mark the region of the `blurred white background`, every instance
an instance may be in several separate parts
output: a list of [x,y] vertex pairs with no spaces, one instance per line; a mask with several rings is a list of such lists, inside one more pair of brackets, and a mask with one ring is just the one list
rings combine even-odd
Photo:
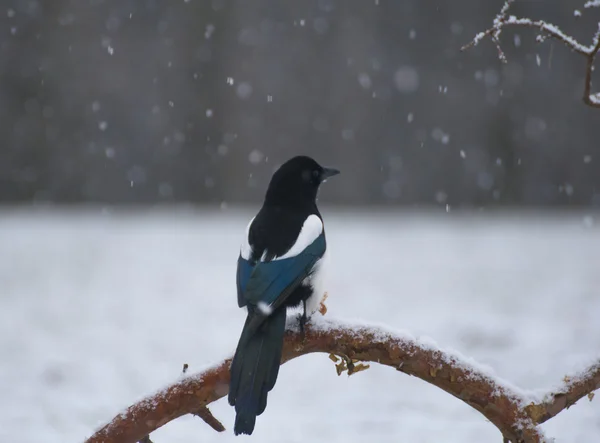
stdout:
[[[236,305],[234,274],[239,244],[251,210],[123,210],[103,213],[97,210],[2,210],[0,218],[0,441],[18,443],[59,443],[81,441],[125,407],[178,378],[185,362],[193,373],[233,352],[245,315]],[[559,215],[548,212],[535,215],[383,212],[348,212],[323,209],[331,254],[328,316],[380,323],[432,339],[494,368],[497,375],[527,389],[546,389],[558,383],[566,373],[583,368],[592,358],[600,356],[600,226],[591,214]],[[264,442],[338,442],[379,441],[455,443],[501,441],[497,430],[473,409],[438,389],[388,368],[375,367],[351,377],[339,376],[325,354],[306,356],[284,365],[265,412],[258,420],[253,440]],[[178,419],[153,434],[156,443],[233,442],[233,410],[222,399],[210,407],[228,430],[219,435],[194,416]],[[542,427],[559,442],[586,443],[596,441],[600,431],[599,401],[583,400]]]

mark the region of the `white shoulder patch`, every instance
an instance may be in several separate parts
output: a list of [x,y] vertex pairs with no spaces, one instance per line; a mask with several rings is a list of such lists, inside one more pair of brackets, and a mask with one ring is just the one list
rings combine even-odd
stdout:
[[298,255],[318,238],[323,231],[323,224],[321,220],[318,216],[313,214],[308,217],[304,222],[298,237],[296,241],[289,251],[280,257],[277,257],[273,260],[278,260],[290,258]]
[[249,260],[252,254],[252,248],[250,244],[249,243],[249,238],[248,240],[250,227],[255,217],[253,217],[248,224],[245,232],[245,236],[244,240],[241,245],[240,250],[241,257],[246,260]]

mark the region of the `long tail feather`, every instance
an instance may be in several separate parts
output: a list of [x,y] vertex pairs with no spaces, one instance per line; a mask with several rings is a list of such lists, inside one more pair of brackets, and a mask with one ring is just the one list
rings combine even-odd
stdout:
[[235,406],[236,418],[234,429],[234,434],[252,434],[257,416],[265,411],[268,392],[273,389],[278,375],[282,351],[286,317],[286,308],[279,308],[268,317],[260,319],[262,323],[258,328],[254,327],[257,323],[256,314],[249,312],[233,359],[230,371],[231,375],[230,390],[228,398],[230,405]]

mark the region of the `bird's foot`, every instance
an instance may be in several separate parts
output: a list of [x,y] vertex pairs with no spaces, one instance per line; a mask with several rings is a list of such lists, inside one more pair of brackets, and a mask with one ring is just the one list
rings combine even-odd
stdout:
[[303,312],[303,313],[299,315],[299,325],[300,335],[303,342],[305,341],[305,326],[308,320],[306,313],[307,312]]

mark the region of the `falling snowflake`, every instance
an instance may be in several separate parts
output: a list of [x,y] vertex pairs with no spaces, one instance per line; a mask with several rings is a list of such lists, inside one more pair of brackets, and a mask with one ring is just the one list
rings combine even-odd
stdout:
[[254,149],[256,150],[251,151],[248,157],[248,159],[251,163],[256,165],[262,161],[264,157],[264,155],[261,151]]

